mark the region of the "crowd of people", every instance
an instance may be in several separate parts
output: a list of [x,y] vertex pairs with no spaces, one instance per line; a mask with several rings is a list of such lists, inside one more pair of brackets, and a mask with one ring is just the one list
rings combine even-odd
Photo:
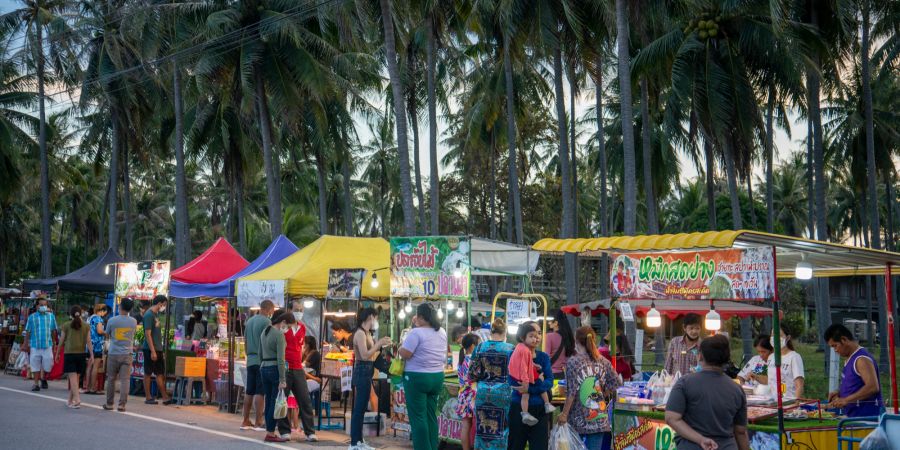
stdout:
[[[628,342],[619,332],[615,335],[618,351],[611,355],[608,334],[598,341],[597,331],[586,325],[573,331],[565,314],[556,310],[544,325],[531,321],[517,325],[514,345],[507,342],[507,324],[501,320],[472,329],[454,330],[451,340],[459,345],[457,414],[462,420],[461,438],[463,449],[547,450],[555,406],[551,403],[554,380],[566,380],[566,394],[555,423],[569,425],[582,439],[588,450],[609,449],[612,441],[609,406],[623,380],[630,379],[634,366],[623,350]],[[127,298],[120,300],[116,317],[108,318],[109,308],[101,303],[88,310],[76,305],[69,310],[69,320],[60,328],[46,298],[40,298],[26,323],[23,350],[28,352],[34,392],[47,388],[47,375],[61,356],[69,388],[68,408],[80,408],[81,394],[107,394],[103,409],[125,411],[129,390],[135,332],[139,322],[143,325],[144,388],[145,404],[174,403],[166,390],[163,345],[159,315],[167,310],[168,298],[159,295],[150,302],[137,303]],[[681,375],[668,398],[665,420],[677,432],[678,449],[748,448],[746,396],[732,377],[745,384],[767,386],[775,385],[775,338],[762,334],[753,341],[756,354],[734,375],[726,371],[732,364],[729,338],[720,334],[703,337],[699,315],[687,314],[682,321],[682,334],[669,341],[663,369]],[[322,391],[321,356],[315,337],[307,336],[301,301],[293,302],[290,309],[277,309],[271,301],[262,301],[257,314],[247,319],[241,332],[246,338],[247,370],[241,430],[265,431],[265,442],[286,442],[301,431],[306,442],[318,441],[313,422],[315,394]],[[364,307],[357,313],[354,328],[341,321],[331,325],[336,350],[353,352],[352,388],[354,396],[350,421],[350,450],[372,449],[362,438],[365,412],[380,410],[373,386],[377,360],[384,357],[385,347],[396,346],[395,354],[404,364],[402,373],[413,448],[429,450],[438,449],[438,399],[443,390],[449,350],[448,336],[430,302],[417,306],[410,328],[396,344],[388,337],[378,338],[379,310]],[[839,392],[829,394],[829,403],[851,417],[878,415],[883,408],[876,361],[844,325],[834,324],[826,330],[823,338],[845,361]],[[801,398],[804,393],[804,366],[802,357],[795,351],[791,327],[782,325],[778,343],[781,350],[781,390],[785,399]],[[208,332],[201,315],[193,314],[188,324],[190,337],[202,337]],[[282,392],[287,399],[288,414],[276,414],[276,400]],[[106,371],[105,391],[97,384],[100,371]],[[121,394],[115,404],[116,382]]]

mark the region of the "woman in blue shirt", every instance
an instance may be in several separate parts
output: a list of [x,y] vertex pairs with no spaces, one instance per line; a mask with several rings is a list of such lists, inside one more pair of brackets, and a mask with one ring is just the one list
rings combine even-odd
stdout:
[[[540,366],[544,379],[528,385],[519,386],[517,382],[510,377],[509,382],[513,389],[509,414],[509,450],[524,450],[527,443],[529,450],[548,450],[550,414],[546,413],[541,394],[551,391],[553,384],[552,366],[550,355],[537,349],[533,362]],[[527,336],[532,333],[536,333],[538,338],[536,342],[541,343],[541,330],[537,322],[530,321],[520,324],[517,335],[517,342],[528,342]],[[526,392],[530,394],[529,403],[529,413],[538,419],[538,423],[532,426],[525,425],[522,420],[521,402],[522,394]]]

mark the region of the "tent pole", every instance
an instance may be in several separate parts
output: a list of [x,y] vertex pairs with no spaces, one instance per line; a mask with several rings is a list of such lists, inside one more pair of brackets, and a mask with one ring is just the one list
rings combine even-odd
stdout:
[[392,342],[396,341],[395,340],[395,328],[394,324],[395,320],[395,314],[394,301],[393,297],[389,297],[389,319],[391,324],[390,329],[390,337]]
[[887,316],[889,343],[890,373],[891,379],[892,407],[895,415],[898,413],[898,395],[897,382],[896,363],[895,346],[894,323],[894,311],[892,287],[892,267],[889,262],[885,268],[885,290],[887,306],[886,308]]
[[[781,351],[780,338],[774,338],[780,336],[781,328],[780,322],[779,299],[777,280],[777,256],[776,247],[772,246],[772,250],[773,264],[772,271],[775,282],[773,292],[774,292],[773,309],[773,329],[772,333],[774,345],[774,353],[776,376],[776,391],[778,415],[778,422],[779,436],[784,433],[783,395],[782,388]],[[779,440],[779,449],[782,443]]]
[[228,306],[226,310],[227,318],[227,326],[229,346],[228,359],[228,373],[227,398],[228,404],[227,411],[233,414],[236,409],[236,403],[234,397],[234,373],[235,351],[235,321],[233,315],[231,314],[232,302],[235,302],[234,308],[237,315],[236,299],[233,297],[228,298]]
[[[617,333],[616,314],[617,302],[614,298],[611,302],[609,310],[610,332],[609,346],[610,356],[614,371],[617,370],[616,363],[616,343]],[[584,313],[590,314],[590,312],[583,312]]]

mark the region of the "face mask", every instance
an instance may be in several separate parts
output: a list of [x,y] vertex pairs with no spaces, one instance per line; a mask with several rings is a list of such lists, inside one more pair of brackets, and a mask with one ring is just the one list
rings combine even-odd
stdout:
[[[785,348],[787,343],[787,340],[784,338],[780,338],[780,348]],[[775,337],[770,337],[770,344],[774,349],[774,342],[775,344],[774,338]]]
[[296,321],[301,321],[303,317],[303,312],[301,311],[296,311],[292,313]]
[[159,311],[160,313],[165,312],[166,308],[165,306],[164,306],[160,308]]
[[374,321],[371,327],[372,332],[373,331],[377,331],[379,328],[379,322],[375,321]]
[[38,310],[40,311],[38,312],[44,313],[48,312],[48,307],[46,306],[39,306]]

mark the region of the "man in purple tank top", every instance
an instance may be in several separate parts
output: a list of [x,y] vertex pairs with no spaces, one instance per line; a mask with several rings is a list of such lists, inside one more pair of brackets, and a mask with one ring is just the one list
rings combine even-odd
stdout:
[[847,359],[843,369],[839,392],[831,392],[829,396],[830,406],[834,408],[842,408],[847,417],[860,417],[877,416],[881,414],[883,409],[883,404],[879,380],[878,367],[872,355],[855,340],[851,331],[841,324],[833,324],[825,332],[824,337],[827,343],[842,357]]

